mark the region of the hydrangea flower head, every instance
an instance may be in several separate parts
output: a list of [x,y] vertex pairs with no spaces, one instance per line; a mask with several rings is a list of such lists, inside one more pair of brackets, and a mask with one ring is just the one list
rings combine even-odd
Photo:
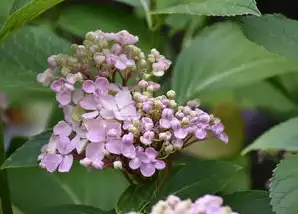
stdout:
[[[153,206],[151,211],[150,214],[239,214],[237,213],[232,211],[230,207],[226,206],[223,206],[223,199],[220,197],[212,195],[206,195],[200,198],[195,201],[194,202],[189,199],[187,200],[182,200],[178,197],[173,195],[171,195],[164,201],[162,200]],[[142,214],[140,213],[134,212],[130,212],[126,214]]]
[[[209,137],[216,137],[227,143],[228,137],[224,132],[224,128],[219,119],[201,110],[197,100],[190,101],[185,105],[178,105],[175,101],[175,92],[171,90],[161,96],[155,96],[155,92],[160,89],[160,85],[150,79],[153,77],[162,77],[172,64],[154,48],[147,56],[135,45],[139,38],[124,30],[117,33],[106,33],[99,30],[94,32],[88,32],[82,45],[72,45],[74,52],[72,56],[60,54],[48,57],[48,68],[45,72],[38,74],[37,80],[44,85],[48,85],[56,95],[56,99],[64,114],[64,120],[60,121],[53,129],[53,134],[48,144],[44,146],[39,157],[40,166],[51,172],[57,171],[66,172],[70,170],[74,160],[78,160],[82,166],[99,170],[108,167],[122,168],[131,173],[139,174],[145,177],[151,177],[157,172],[166,168],[166,159],[173,153],[191,144],[195,141],[205,140]],[[128,82],[135,82],[135,85],[128,85]]]

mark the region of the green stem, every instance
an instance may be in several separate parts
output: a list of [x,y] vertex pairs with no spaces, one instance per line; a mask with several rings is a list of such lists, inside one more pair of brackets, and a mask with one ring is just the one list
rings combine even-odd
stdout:
[[[0,170],[0,193],[2,210],[3,214],[13,214],[11,203],[10,194],[8,183],[6,170]],[[4,131],[3,126],[2,115],[0,111],[0,165],[1,167],[5,160],[4,136]]]
[[140,2],[144,10],[146,15],[146,19],[149,29],[152,30],[152,17],[150,13],[150,9],[146,1],[144,0],[140,0]]

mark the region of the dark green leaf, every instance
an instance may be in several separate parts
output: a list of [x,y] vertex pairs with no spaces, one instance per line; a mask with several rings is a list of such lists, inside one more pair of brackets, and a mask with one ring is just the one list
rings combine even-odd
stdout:
[[251,151],[256,150],[283,150],[293,152],[297,152],[298,150],[298,134],[297,130],[298,124],[298,119],[297,117],[289,120],[280,124],[275,126],[258,138],[241,153],[245,154]]
[[75,35],[82,37],[89,31],[102,30],[108,32],[116,32],[122,30],[126,30],[133,34],[138,35],[140,40],[139,41],[141,47],[148,51],[151,47],[153,37],[151,32],[147,29],[146,24],[144,20],[140,20],[135,17],[131,14],[127,13],[120,9],[106,5],[104,7],[101,5],[84,5],[76,5],[68,7],[62,12],[60,18],[58,22],[58,26],[63,29]]
[[[106,212],[94,207],[83,205],[63,205],[59,206],[56,206],[47,208],[41,211],[43,212],[40,213],[46,214],[60,213],[67,214],[112,214],[112,212]],[[39,213],[35,213],[38,214],[40,214]]]
[[261,212],[263,214],[274,214],[271,208],[270,204],[269,193],[265,191],[252,190],[250,191],[238,192],[228,195],[224,197],[224,204],[229,206],[233,209],[232,210],[238,213],[245,214],[256,214]]
[[12,0],[3,0],[1,1],[0,14],[0,26],[9,14],[12,7],[14,3],[14,1]]
[[121,196],[117,204],[116,209],[117,213],[119,214],[123,214],[127,213],[131,211],[143,212],[145,209],[156,196],[157,192],[157,189],[156,182],[153,183],[137,185],[131,185]]
[[20,210],[26,214],[31,214],[39,211],[47,207],[63,205],[69,205],[73,204],[91,206],[107,211],[113,209],[123,191],[128,187],[129,183],[120,171],[109,169],[101,171],[90,171],[82,166],[74,165],[70,172],[66,173],[49,173],[38,167],[16,168],[8,169],[10,188],[14,205]]
[[63,1],[64,0],[32,0],[27,4],[10,15],[2,26],[0,30],[0,43],[10,34],[15,30],[21,27],[27,22],[33,19],[45,11],[59,3]]
[[270,189],[271,204],[273,207],[273,211],[277,214],[292,214],[297,213],[298,184],[297,179],[298,181],[298,170],[297,166],[298,162],[298,156],[292,156],[287,158],[283,160],[278,164],[274,172],[272,183]]
[[220,192],[224,189],[225,186],[232,182],[233,176],[237,175],[242,168],[228,162],[212,160],[197,160],[187,165],[180,170],[166,182],[164,187],[160,194],[160,197],[165,197],[171,194],[173,194],[183,198],[190,198],[195,199],[203,195],[208,193],[210,194]]
[[124,3],[134,7],[141,7],[142,6],[140,2],[140,0],[116,0],[116,1]]
[[178,103],[183,103],[189,99],[198,97],[199,94],[209,92],[248,85],[250,84],[272,76],[289,72],[298,71],[298,61],[277,55],[269,52],[265,49],[248,40],[243,34],[239,26],[232,23],[220,23],[206,29],[193,41],[189,47],[184,49],[179,56],[174,69],[174,73],[172,81],[173,87],[177,94]]
[[218,0],[185,0],[183,1],[175,1],[175,3],[167,3],[162,6],[166,6],[166,8],[160,8],[160,4],[158,10],[151,12],[154,14],[185,14],[197,15],[220,16],[231,16],[248,14],[257,15],[257,16],[261,15],[257,8],[255,0],[224,0],[226,1]]
[[59,37],[47,28],[45,27],[27,27],[22,29],[4,42],[0,47],[0,70],[1,74],[0,83],[0,90],[6,93],[10,100],[13,99],[22,99],[26,98],[26,102],[30,97],[23,95],[26,93],[35,93],[45,95],[44,92],[49,92],[48,88],[41,85],[36,79],[37,74],[44,71],[47,67],[47,59],[50,55],[68,52],[70,48],[70,43]]
[[48,143],[51,135],[53,131],[47,131],[33,137],[30,139],[7,159],[1,168],[14,168],[23,167],[36,166],[38,165],[37,160],[37,158],[41,151],[42,146]]

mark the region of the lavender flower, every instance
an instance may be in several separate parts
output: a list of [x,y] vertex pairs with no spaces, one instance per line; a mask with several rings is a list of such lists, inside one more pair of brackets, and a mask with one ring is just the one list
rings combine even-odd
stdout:
[[[74,54],[70,56],[59,54],[48,58],[49,67],[44,73],[38,74],[37,80],[45,85],[50,85],[52,91],[56,93],[56,99],[64,113],[64,120],[59,122],[54,128],[52,137],[39,156],[40,166],[51,172],[57,171],[64,172],[70,171],[73,160],[78,160],[84,166],[89,168],[100,169],[107,167],[113,167],[131,173],[138,173],[146,177],[151,177],[158,171],[166,168],[166,159],[173,153],[193,143],[191,139],[204,140],[209,137],[216,137],[225,142],[229,140],[224,132],[224,128],[219,119],[199,109],[199,102],[196,100],[188,102],[186,106],[179,106],[174,99],[176,94],[172,89],[164,95],[155,97],[154,93],[160,89],[160,84],[149,80],[153,76],[162,77],[172,63],[153,48],[147,57],[136,45],[138,37],[130,34],[126,31],[121,31],[117,33],[105,33],[101,31],[87,33],[84,45],[73,45]],[[128,80],[135,79],[136,85],[128,85]]]
[[[221,205],[223,204],[223,200],[221,197],[210,195],[206,195],[200,198],[193,202],[190,199],[186,200],[182,200],[178,197],[173,195],[170,195],[167,199],[166,201],[160,201],[155,205],[153,206],[151,211],[150,214],[169,214],[167,213],[174,214],[236,214],[238,213],[232,211],[230,207]],[[142,214],[140,213],[134,212],[130,212],[126,214]]]

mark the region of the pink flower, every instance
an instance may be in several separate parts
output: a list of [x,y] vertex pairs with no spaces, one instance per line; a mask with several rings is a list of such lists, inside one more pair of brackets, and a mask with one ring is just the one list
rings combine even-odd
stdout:
[[74,86],[68,83],[67,82],[65,78],[60,78],[62,79],[56,80],[51,84],[51,88],[55,93],[56,91],[56,99],[60,104],[64,106],[69,104],[71,102],[72,96],[71,97],[73,89],[74,91]]
[[115,67],[120,70],[125,70],[126,68],[135,66],[135,64],[134,60],[128,59],[126,55],[125,54],[121,54],[117,59],[115,63]]
[[146,148],[145,153],[141,147],[139,147],[135,157],[129,163],[130,168],[135,170],[136,169],[140,168],[140,170],[143,176],[148,177],[150,177],[155,173],[156,169],[160,170],[165,168],[165,162],[161,160],[156,159],[157,155],[157,151],[153,148]]
[[41,161],[40,165],[46,169],[47,171],[52,172],[56,171],[58,167],[59,172],[69,172],[73,162],[73,157],[70,153],[75,149],[75,145],[73,141],[71,141],[68,137],[62,136],[58,138],[56,142],[57,144],[57,150],[60,154],[53,153],[49,153],[44,156]]
[[93,94],[97,96],[99,96],[103,95],[107,93],[109,87],[109,83],[107,79],[102,77],[98,77],[95,81],[95,82],[91,80],[86,80],[83,84],[82,88],[84,92],[91,94]]
[[115,97],[111,95],[107,95],[103,97],[99,100],[99,102],[103,108],[104,109],[100,110],[100,115],[105,119],[113,119],[115,118],[119,120],[129,120],[133,119],[137,117],[137,113],[135,105],[135,103],[132,99],[132,97],[129,91],[127,90],[123,90],[118,92],[115,96]]

